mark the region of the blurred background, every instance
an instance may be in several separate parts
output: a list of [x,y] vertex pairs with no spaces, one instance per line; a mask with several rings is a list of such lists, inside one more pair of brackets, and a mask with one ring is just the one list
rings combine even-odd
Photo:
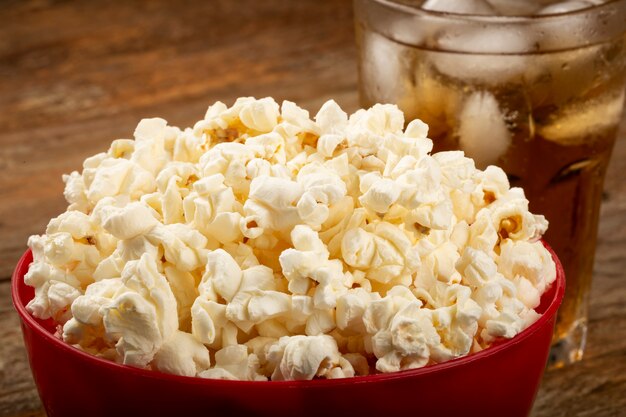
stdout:
[[[333,98],[349,113],[358,107],[356,50],[353,27],[352,4],[350,0],[130,1],[0,1],[0,416],[44,416],[28,367],[17,318],[10,303],[10,272],[25,249],[28,235],[43,232],[48,220],[65,210],[61,175],[80,168],[85,157],[105,150],[114,138],[129,138],[140,118],[159,116],[178,126],[188,126],[203,116],[208,105],[219,99],[229,105],[239,96],[273,96],[279,102],[286,98],[315,113],[325,100]],[[607,178],[592,298],[589,347],[582,363],[546,374],[535,408],[534,416],[593,416],[626,415],[626,295],[624,280],[626,241],[626,170],[614,161],[626,161],[624,122]]]

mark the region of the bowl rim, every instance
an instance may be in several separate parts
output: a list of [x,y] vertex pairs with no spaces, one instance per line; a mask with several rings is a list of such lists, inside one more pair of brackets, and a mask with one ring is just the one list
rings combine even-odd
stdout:
[[158,371],[138,368],[113,362],[93,355],[78,349],[56,337],[43,327],[26,309],[20,299],[20,287],[26,286],[23,280],[24,275],[32,261],[32,253],[30,249],[26,250],[19,260],[13,272],[11,282],[11,294],[14,307],[18,313],[23,325],[27,326],[55,347],[75,356],[80,360],[90,362],[94,365],[114,371],[127,373],[142,377],[174,382],[178,384],[204,385],[209,386],[218,385],[245,388],[279,387],[288,388],[308,388],[333,387],[363,383],[376,383],[421,376],[439,372],[463,366],[478,360],[495,355],[504,350],[509,349],[523,342],[550,322],[555,315],[564,297],[565,285],[565,276],[563,268],[558,258],[552,249],[545,241],[541,241],[551,255],[556,267],[556,278],[552,285],[556,287],[550,303],[538,320],[514,337],[510,339],[489,347],[479,352],[420,368],[388,373],[381,373],[337,379],[323,379],[299,381],[252,381],[226,380],[184,376],[164,373]]

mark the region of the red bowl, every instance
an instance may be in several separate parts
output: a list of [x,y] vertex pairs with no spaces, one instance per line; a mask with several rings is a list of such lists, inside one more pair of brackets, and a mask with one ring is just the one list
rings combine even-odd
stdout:
[[557,265],[557,281],[542,297],[538,312],[543,314],[538,321],[515,337],[475,354],[422,368],[394,373],[334,380],[263,382],[213,380],[172,375],[120,365],[87,354],[54,337],[54,323],[33,318],[24,307],[34,295],[33,289],[24,284],[23,278],[32,259],[31,251],[27,251],[18,262],[12,278],[12,296],[14,305],[21,319],[21,326],[33,375],[43,404],[49,416],[187,416],[194,415],[217,416],[321,416],[420,415],[509,416],[528,416],[546,364],[557,311],[564,295],[565,279],[562,267],[552,250],[548,247]]

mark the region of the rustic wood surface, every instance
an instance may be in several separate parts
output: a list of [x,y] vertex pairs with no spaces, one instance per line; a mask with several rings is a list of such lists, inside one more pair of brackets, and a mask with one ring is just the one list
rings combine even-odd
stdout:
[[[78,168],[85,157],[105,149],[112,139],[130,136],[139,118],[160,115],[175,125],[186,126],[203,115],[207,105],[219,99],[228,103],[242,95],[267,96],[295,101],[314,112],[325,99],[333,98],[351,112],[357,107],[355,50],[350,2],[329,0],[199,1],[192,3],[157,1],[108,3],[103,1],[61,2],[32,0],[0,2],[0,416],[44,416],[28,366],[18,322],[10,301],[10,273],[31,234],[42,232],[49,218],[65,210],[60,175]],[[546,373],[532,416],[626,416],[626,118],[607,178],[591,303],[589,342],[585,359],[576,365]]]

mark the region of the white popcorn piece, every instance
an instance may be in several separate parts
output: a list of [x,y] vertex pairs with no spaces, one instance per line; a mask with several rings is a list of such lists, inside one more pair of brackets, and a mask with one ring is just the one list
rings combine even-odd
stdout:
[[409,286],[412,276],[420,266],[421,262],[417,248],[410,241],[403,230],[396,226],[386,222],[375,222],[366,226],[364,231],[355,230],[346,232],[343,237],[341,245],[342,257],[347,264],[355,268],[363,268],[367,278],[385,284],[397,282],[402,282]]
[[339,106],[334,100],[329,100],[322,105],[315,117],[315,121],[322,134],[330,134],[334,133],[339,134],[343,134],[348,124],[348,116]]
[[208,253],[206,269],[199,287],[201,294],[205,285],[211,284],[211,287],[216,293],[227,301],[231,301],[239,289],[243,275],[239,266],[233,258],[224,250],[219,249]]
[[226,325],[228,321],[226,318],[226,305],[217,303],[216,301],[198,297],[194,302],[191,308],[191,316],[192,320],[191,324],[192,330],[192,334],[200,341],[205,344],[210,345],[217,341],[221,343],[222,330]]
[[63,340],[71,344],[79,345],[83,349],[89,351],[101,352],[103,343],[109,349],[115,352],[115,350],[109,347],[111,342],[103,339],[105,334],[103,319],[105,313],[105,309],[111,304],[113,299],[116,294],[121,292],[125,289],[120,277],[98,281],[88,286],[84,294],[75,299],[71,306],[72,318],[67,321],[63,327]]
[[284,314],[290,310],[290,300],[289,295],[275,291],[274,278],[272,270],[266,266],[260,265],[254,265],[242,272],[242,279],[238,291],[226,308],[226,317],[230,320],[245,332],[249,332],[252,327],[256,324],[258,330],[258,325],[265,321]]
[[328,333],[336,327],[334,310],[330,309],[314,309],[311,315],[307,319],[305,329],[305,334],[309,336],[313,336]]
[[125,195],[132,199],[138,199],[141,195],[152,192],[156,187],[156,183],[152,174],[137,164],[131,161],[123,159],[105,159],[94,171],[94,175],[87,188],[86,195],[90,203],[94,204],[106,197],[121,195]]
[[398,185],[393,180],[385,178],[378,178],[369,185],[366,190],[362,189],[363,195],[359,198],[359,202],[365,207],[379,213],[385,213],[389,211],[391,205],[395,203],[399,199],[401,191]]
[[[31,236],[28,241],[28,245],[33,252],[33,262],[24,278],[26,284],[34,286],[36,289],[49,281],[56,281],[65,283],[77,289],[83,289],[93,281],[93,273],[101,258],[97,248],[88,243],[82,243],[83,239],[75,240],[69,232],[60,231],[49,235]],[[43,297],[47,292],[40,292]]]
[[63,282],[48,280],[44,285],[36,289],[34,298],[26,305],[27,310],[37,317],[44,319],[52,318],[58,323],[63,324],[71,318],[71,313],[70,306],[82,293],[75,288]]
[[191,313],[191,307],[198,295],[198,291],[194,276],[190,273],[186,271],[180,271],[171,265],[165,264],[163,267],[163,272],[176,299],[179,322],[179,328],[184,328],[186,329],[190,327]]
[[192,129],[188,128],[181,132],[178,128],[172,128],[168,135],[166,135],[164,144],[167,151],[171,152],[172,160],[175,161],[197,163],[204,152],[205,145],[208,141],[206,134],[196,135]]
[[284,314],[290,311],[291,307],[291,297],[287,294],[275,291],[261,291],[256,292],[251,298],[248,303],[248,314],[251,320],[256,322],[273,318]]
[[505,276],[514,278],[514,281],[521,280],[518,284],[519,289],[523,291],[519,294],[521,298],[529,308],[534,308],[538,306],[540,295],[553,283],[556,278],[556,267],[549,253],[546,251],[541,242],[530,243],[525,241],[517,241],[505,240],[501,246],[501,251],[498,264],[498,271]]
[[298,214],[302,221],[314,228],[318,230],[327,219],[330,211],[329,207],[345,197],[347,191],[346,186],[339,175],[326,167],[315,163],[311,163],[300,169],[297,175],[297,180],[304,191],[296,205]]
[[[121,363],[178,375],[247,381],[343,378],[375,372],[392,372],[438,363],[482,350],[501,338],[512,338],[537,320],[535,309],[556,278],[555,262],[539,240],[548,227],[545,217],[531,214],[523,190],[511,187],[503,170],[491,165],[481,171],[460,150],[433,154],[426,124],[416,119],[404,126],[404,116],[395,105],[379,104],[348,116],[332,99],[323,105],[314,118],[293,102],[243,97],[229,107],[217,101],[192,128],[179,129],[158,118],[141,120],[132,139],[115,139],[107,150],[84,160],[82,171],[63,176],[68,210],[50,221],[45,234],[28,238],[34,259],[23,280],[36,291],[27,308],[36,318],[51,318],[63,326],[62,339],[85,351]],[[463,125],[461,129],[478,131],[476,126]]]
[[51,235],[57,233],[66,232],[70,234],[73,239],[81,239],[87,237],[96,233],[96,227],[92,221],[91,217],[79,211],[68,211],[55,218],[51,219],[46,228],[46,234]]
[[341,135],[335,134],[325,134],[320,136],[317,143],[317,152],[321,155],[327,158],[331,158],[335,153],[336,150],[345,142],[345,138]]
[[296,182],[287,179],[264,176],[253,179],[250,185],[250,193],[243,207],[246,218],[253,216],[257,219],[258,227],[265,229],[286,233],[299,223],[299,217],[296,205],[302,194],[303,190],[301,185]]
[[[262,135],[254,136],[247,138],[245,144],[251,148],[255,148],[259,150],[258,154],[260,158],[254,158],[257,160],[261,158],[264,160],[279,164],[286,164],[285,143],[285,139],[279,134],[275,132],[271,132]],[[270,172],[271,170],[271,164],[270,166]]]
[[290,336],[291,334],[283,322],[278,319],[271,319],[269,320],[265,320],[255,325],[255,327],[261,337],[267,337],[277,339],[282,338],[280,337]]
[[130,159],[138,166],[144,169],[152,175],[156,175],[163,167],[166,163],[168,158],[164,146],[164,142],[167,131],[167,123],[164,119],[156,118],[150,119],[143,119],[136,128],[134,134],[135,140],[134,151]]
[[[299,336],[283,337],[269,349],[268,356],[270,361],[275,363],[275,369],[272,375],[272,380],[310,380],[315,377],[332,378],[340,378],[354,376],[354,371],[349,362],[340,362],[341,357],[334,339],[326,334],[318,336]],[[336,368],[340,368],[337,373],[332,371]]]
[[222,174],[224,177],[224,184],[232,189],[235,195],[242,195],[247,194],[250,186],[250,182],[246,177],[246,164],[251,160],[258,157],[262,150],[258,148],[235,142],[224,142],[216,145],[201,156],[199,163],[200,168],[203,176],[209,176],[215,174]]
[[255,354],[248,354],[248,348],[244,345],[231,345],[223,348],[215,353],[215,367],[206,371],[200,373],[199,377],[218,379],[257,381],[264,381],[268,378],[259,373],[260,364],[258,359]]
[[134,202],[122,208],[113,208],[105,213],[102,221],[102,225],[105,230],[115,237],[121,240],[129,239],[137,236],[146,234],[151,230],[159,223],[152,215],[150,209],[138,202]]
[[82,296],[78,297],[71,306],[73,318],[82,324],[96,326],[101,325],[105,310],[111,303],[116,294],[121,293],[124,289],[124,285],[120,277],[119,278],[104,279],[90,285]]
[[279,259],[283,274],[289,282],[288,289],[294,294],[306,294],[314,283],[318,283],[313,294],[313,303],[318,308],[335,308],[337,296],[347,291],[346,276],[343,271],[343,264],[338,260],[329,260],[329,253],[317,234],[307,226],[299,225],[292,230],[291,237],[294,248],[287,249],[281,253]]
[[116,348],[122,358],[124,364],[143,367],[149,363],[165,341],[171,337],[178,329],[178,319],[176,307],[176,300],[165,277],[156,270],[156,260],[145,253],[138,261],[132,261],[127,264],[122,272],[122,281],[126,290],[115,295],[110,305],[105,308],[103,319],[105,331],[110,338],[116,340]]
[[281,106],[281,119],[294,126],[298,127],[301,131],[317,135],[320,133],[320,127],[310,119],[309,112],[301,108],[291,101],[285,100]]
[[85,213],[89,211],[92,207],[92,206],[87,197],[86,192],[86,187],[82,176],[76,171],[74,171],[69,174],[63,175],[62,179],[65,184],[64,191],[64,197],[69,205],[67,210],[74,210]]
[[346,334],[361,334],[365,331],[365,326],[363,322],[363,316],[368,304],[376,297],[362,287],[350,290],[337,299],[336,316],[337,327]]
[[93,278],[97,281],[104,279],[117,277],[120,276],[125,264],[129,261],[139,259],[145,252],[156,258],[159,258],[159,248],[144,236],[138,236],[133,238],[125,240],[118,240],[115,250],[106,258],[102,260],[93,273]]
[[261,132],[269,132],[276,126],[279,115],[279,107],[273,98],[268,97],[266,98],[252,101],[244,104],[241,109],[239,116],[243,124],[250,129]]
[[248,269],[249,267],[259,265],[259,262],[254,253],[254,250],[248,245],[240,242],[238,243],[231,243],[223,245],[223,249],[228,252],[239,265],[243,269]]
[[152,364],[153,368],[162,372],[178,375],[189,376],[195,376],[209,368],[210,364],[210,358],[208,349],[190,334],[177,330],[160,348],[154,357]]
[[183,271],[193,271],[205,265],[208,251],[206,248],[207,244],[207,239],[200,233],[196,230],[184,224],[178,224],[164,225],[159,224],[146,234],[147,239],[154,244],[160,245],[163,249],[163,255],[166,260],[174,265],[179,269]]

